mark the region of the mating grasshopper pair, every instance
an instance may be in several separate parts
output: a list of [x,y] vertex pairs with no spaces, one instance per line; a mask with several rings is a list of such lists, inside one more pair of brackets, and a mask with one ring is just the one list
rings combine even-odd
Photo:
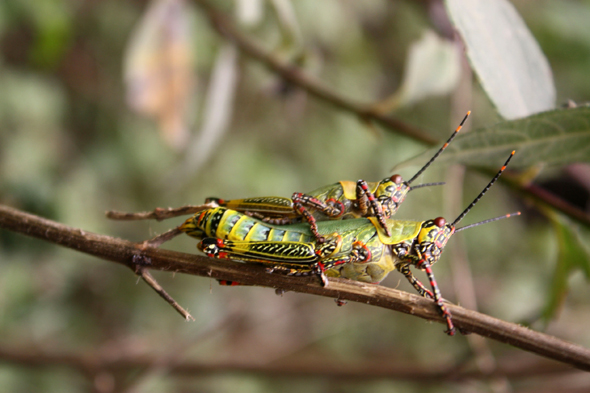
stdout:
[[[444,304],[431,267],[440,257],[450,237],[455,233],[474,226],[519,214],[514,213],[458,228],[456,226],[502,174],[513,155],[513,151],[502,168],[470,205],[451,224],[441,217],[425,221],[407,221],[388,218],[383,221],[388,231],[383,230],[381,222],[375,217],[353,219],[342,221],[323,221],[316,223],[317,234],[312,232],[308,224],[275,225],[223,207],[212,208],[196,214],[178,228],[183,232],[202,241],[196,246],[208,256],[271,264],[273,270],[280,270],[292,275],[318,274],[327,285],[326,276],[346,278],[363,282],[380,283],[392,270],[398,270],[404,275],[420,295],[434,300],[442,317],[446,319],[448,335],[453,335],[455,330],[450,313]],[[410,271],[411,265],[424,271],[427,275],[432,291],[426,288]],[[319,242],[318,235],[324,240]]]
[[[326,285],[327,277],[339,277],[379,284],[392,270],[398,270],[405,276],[420,295],[435,300],[441,316],[446,319],[448,335],[455,332],[450,313],[444,304],[431,267],[439,258],[449,238],[456,232],[480,224],[519,214],[515,213],[459,228],[455,226],[485,193],[501,174],[512,157],[513,152],[499,172],[471,204],[450,225],[441,217],[425,221],[402,221],[391,219],[410,190],[410,184],[439,156],[458,133],[468,116],[469,111],[459,126],[436,154],[407,182],[398,175],[371,184],[364,181],[336,183],[305,194],[295,193],[292,198],[266,197],[224,201],[216,198],[207,199],[210,208],[200,211],[175,230],[202,240],[197,247],[209,256],[269,264],[272,270],[294,275],[318,274]],[[432,292],[414,277],[410,269],[412,265],[426,272]]]

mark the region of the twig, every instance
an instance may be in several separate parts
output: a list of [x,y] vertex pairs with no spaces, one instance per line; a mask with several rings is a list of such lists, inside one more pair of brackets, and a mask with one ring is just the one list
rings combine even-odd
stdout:
[[[151,260],[151,269],[178,272],[255,285],[311,294],[369,304],[413,315],[428,320],[443,323],[432,301],[404,292],[386,287],[342,279],[331,279],[328,287],[321,286],[316,277],[295,277],[278,274],[267,274],[265,266],[216,259],[166,250],[150,248],[142,249],[142,244],[87,232],[8,207],[0,205],[0,227],[29,236],[38,238],[111,261],[123,264],[134,269],[133,257],[139,254]],[[538,332],[457,306],[448,304],[457,328],[484,336],[573,366],[590,372],[590,350],[564,341],[552,336]]]
[[[372,109],[371,105],[358,103],[351,100],[332,90],[307,74],[294,64],[282,60],[272,54],[255,41],[243,33],[230,18],[213,6],[206,0],[193,0],[206,14],[216,32],[236,44],[239,49],[244,53],[260,62],[290,82],[318,98],[341,109],[357,115],[361,119],[374,121],[389,129],[394,130],[413,139],[429,145],[434,145],[440,142],[419,129],[394,118],[382,114]],[[555,209],[583,224],[590,227],[590,215],[540,187],[532,186],[523,187],[520,183],[512,181],[511,186],[537,202]],[[502,181],[506,182],[506,175]]]
[[107,218],[114,220],[139,220],[154,219],[159,221],[170,218],[192,214],[217,206],[216,204],[207,203],[200,205],[188,205],[177,208],[157,208],[152,211],[146,212],[139,212],[133,213],[114,211],[108,211],[105,213]]
[[[149,272],[145,266],[141,266],[136,269],[136,273],[151,287],[167,302],[186,320],[190,320],[195,321],[194,317],[186,310],[177,303],[157,282]],[[135,256],[133,259],[135,264],[137,259],[142,258],[141,256]]]

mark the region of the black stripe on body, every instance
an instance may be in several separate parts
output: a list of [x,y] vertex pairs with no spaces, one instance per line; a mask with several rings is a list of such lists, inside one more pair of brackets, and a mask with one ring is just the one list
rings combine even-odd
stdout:
[[210,222],[210,236],[214,237],[218,237],[217,234],[217,230],[220,223],[225,213],[228,212],[227,209],[216,209],[216,211],[214,212],[209,220]]

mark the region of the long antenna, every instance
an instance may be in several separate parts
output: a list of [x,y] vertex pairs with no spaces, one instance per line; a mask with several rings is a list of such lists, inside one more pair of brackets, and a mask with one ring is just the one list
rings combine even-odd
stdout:
[[510,213],[505,215],[494,218],[489,219],[479,222],[462,227],[456,229],[455,232],[456,233],[469,228],[481,225],[487,223],[507,218],[515,216],[519,216],[522,212],[513,212],[515,213]]
[[474,200],[455,220],[451,225],[453,227],[464,218],[464,217],[473,207],[483,196],[490,188],[500,176],[503,172],[506,169],[507,165],[514,155],[515,151],[513,150],[508,158],[500,170],[490,182],[478,196]]
[[430,183],[425,183],[413,186],[412,186],[410,191],[415,189],[425,187],[436,186],[445,185],[445,182],[434,182]]
[[451,142],[456,136],[462,128],[462,127],[472,111],[468,111],[458,127],[452,134],[446,142],[438,151],[409,181],[406,182],[408,185],[421,175],[432,163],[448,146]]

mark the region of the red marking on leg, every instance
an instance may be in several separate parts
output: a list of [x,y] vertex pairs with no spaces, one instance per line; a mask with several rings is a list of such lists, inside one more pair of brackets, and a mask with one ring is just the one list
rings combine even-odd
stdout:
[[295,203],[294,206],[295,210],[308,221],[311,231],[316,238],[319,243],[323,243],[325,240],[323,236],[319,234],[316,219],[299,203]]

